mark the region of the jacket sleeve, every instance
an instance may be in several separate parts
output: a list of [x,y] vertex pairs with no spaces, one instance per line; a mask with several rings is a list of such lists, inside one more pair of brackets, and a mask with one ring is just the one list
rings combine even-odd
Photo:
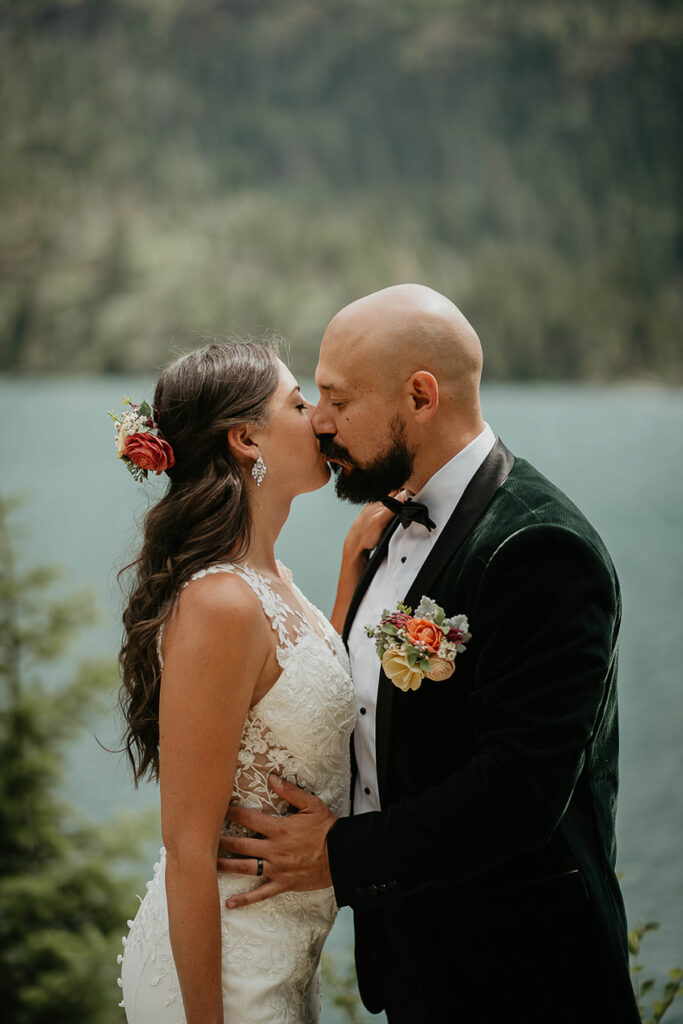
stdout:
[[610,563],[581,536],[562,526],[532,525],[510,536],[497,548],[484,567],[469,618],[477,659],[470,709],[476,750],[466,766],[422,793],[382,810],[340,819],[327,836],[330,863],[337,904],[366,910],[432,885],[457,883],[547,842],[565,812],[584,763],[585,752],[600,719],[620,616],[619,586]]

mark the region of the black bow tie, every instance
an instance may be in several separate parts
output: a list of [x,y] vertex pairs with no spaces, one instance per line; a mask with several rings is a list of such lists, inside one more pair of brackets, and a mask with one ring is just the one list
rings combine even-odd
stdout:
[[424,503],[412,501],[409,497],[404,503],[390,496],[386,496],[380,500],[386,507],[397,515],[403,527],[407,528],[413,523],[418,523],[422,525],[429,531],[433,530],[436,525],[429,516],[428,508]]

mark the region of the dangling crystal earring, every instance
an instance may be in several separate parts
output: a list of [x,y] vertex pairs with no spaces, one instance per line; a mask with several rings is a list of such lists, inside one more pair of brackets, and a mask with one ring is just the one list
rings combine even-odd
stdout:
[[262,483],[267,471],[265,463],[260,454],[252,468],[251,472],[257,486],[261,486]]

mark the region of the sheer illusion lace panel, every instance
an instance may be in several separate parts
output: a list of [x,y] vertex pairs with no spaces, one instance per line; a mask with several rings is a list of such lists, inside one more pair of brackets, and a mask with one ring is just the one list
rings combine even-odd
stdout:
[[[274,772],[304,787],[307,782],[296,769],[292,752],[284,748],[258,713],[282,683],[290,655],[297,647],[312,642],[324,644],[335,659],[340,655],[341,639],[319,610],[307,600],[293,582],[291,572],[278,561],[278,568],[286,586],[292,590],[301,606],[309,611],[309,616],[291,606],[266,577],[247,566],[230,563],[216,564],[193,575],[188,582],[218,573],[233,573],[245,581],[259,598],[263,611],[277,635],[276,656],[282,670],[270,688],[248,711],[241,741],[231,802],[282,816],[290,811],[289,805],[274,794],[268,785],[268,775]],[[223,831],[241,835],[249,834],[248,830],[234,823],[227,823]],[[157,641],[159,664],[163,671],[162,626]]]

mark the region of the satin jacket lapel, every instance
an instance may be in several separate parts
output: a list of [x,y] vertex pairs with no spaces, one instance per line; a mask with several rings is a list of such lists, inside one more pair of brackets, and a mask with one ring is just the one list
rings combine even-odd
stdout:
[[461,544],[479,520],[499,487],[507,477],[514,462],[514,457],[498,437],[491,451],[471,480],[462,497],[403,600],[407,604],[414,608],[424,594],[429,595],[429,590],[446,563],[452,559]]
[[348,638],[356,614],[363,597],[386,554],[389,542],[400,522],[399,518],[394,518],[389,524],[373,552],[365,568],[353,595],[345,621],[342,636],[344,644],[348,646]]
[[[429,592],[434,582],[483,514],[497,490],[509,474],[515,458],[498,437],[492,450],[474,475],[450,518],[402,601],[414,609],[423,595],[430,596]],[[386,782],[389,759],[389,746],[392,704],[398,691],[380,668],[376,715],[376,754],[379,791],[381,800],[386,790]],[[447,614],[454,614],[456,609],[446,609]]]

